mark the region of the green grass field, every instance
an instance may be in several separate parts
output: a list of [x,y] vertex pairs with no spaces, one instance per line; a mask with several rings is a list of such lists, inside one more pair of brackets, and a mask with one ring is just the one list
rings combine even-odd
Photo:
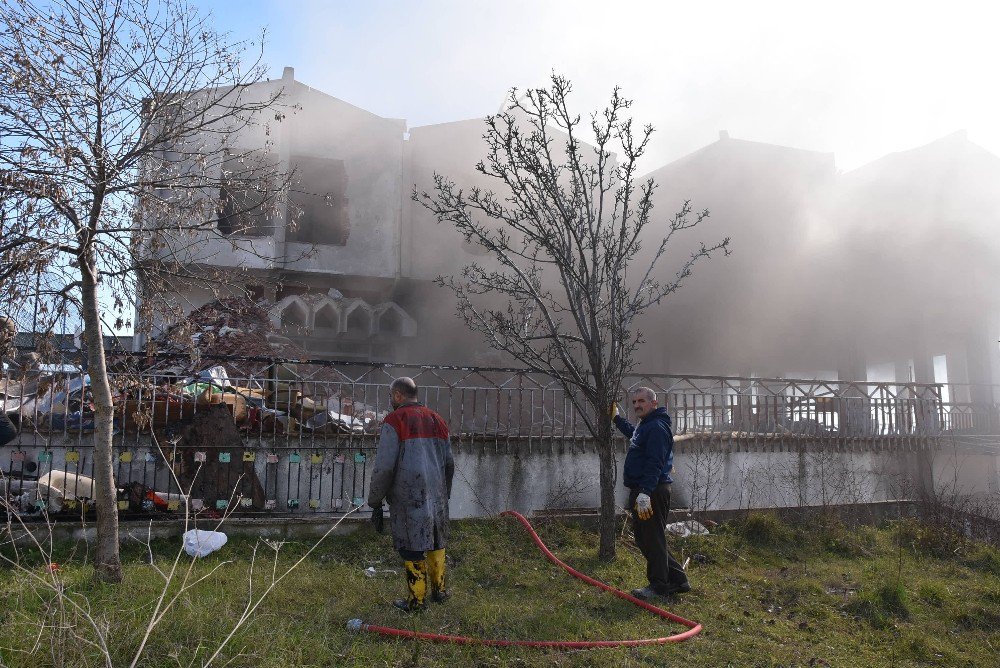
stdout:
[[[1000,551],[959,541],[908,521],[850,530],[836,523],[795,527],[761,514],[720,528],[711,536],[674,541],[675,549],[691,559],[688,569],[694,590],[668,605],[671,611],[704,624],[702,635],[683,643],[635,649],[564,651],[470,647],[397,640],[346,631],[348,619],[431,632],[501,638],[562,639],[621,639],[669,635],[683,629],[574,579],[544,559],[520,526],[510,519],[455,522],[448,552],[451,601],[410,617],[389,607],[405,588],[389,538],[364,529],[350,535],[330,537],[273,591],[212,664],[220,666],[780,666],[998,666],[1000,615]],[[126,582],[117,586],[94,584],[81,547],[58,546],[59,583],[79,607],[57,605],[54,591],[32,585],[32,576],[8,567],[0,568],[0,659],[4,666],[105,665],[97,637],[103,634],[114,666],[129,666],[164,583],[142,546],[126,548]],[[258,596],[274,577],[310,547],[306,542],[285,543],[278,551],[264,542],[233,540],[221,551],[194,564],[193,577],[211,575],[183,593],[150,637],[139,666],[200,666],[217,649],[245,608],[249,595]],[[624,590],[643,584],[643,562],[634,547],[623,541],[616,562],[603,564],[596,559],[596,533],[578,526],[548,522],[537,527],[545,543],[568,564]],[[167,571],[180,540],[153,543],[155,566]],[[34,555],[21,555],[30,573],[46,577],[45,565]],[[103,631],[100,635],[87,625],[84,609]],[[380,570],[374,578],[363,574],[368,565]]]

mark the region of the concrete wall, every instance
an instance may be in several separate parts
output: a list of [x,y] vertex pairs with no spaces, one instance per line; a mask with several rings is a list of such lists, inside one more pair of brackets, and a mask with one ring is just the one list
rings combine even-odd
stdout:
[[[295,81],[290,67],[282,79],[259,83],[245,94],[250,98],[263,100],[281,90],[280,110],[285,116],[279,121],[270,116],[259,118],[228,141],[236,151],[266,149],[268,157],[283,174],[292,174],[299,159],[320,159],[337,163],[343,171],[343,192],[338,191],[328,210],[330,220],[321,220],[319,226],[332,222],[336,215],[345,215],[347,222],[346,240],[300,244],[286,228],[288,224],[297,224],[296,206],[281,202],[268,222],[271,232],[259,237],[225,236],[210,231],[178,234],[174,246],[182,249],[177,259],[188,264],[200,264],[211,267],[234,267],[249,271],[254,280],[277,279],[279,270],[287,283],[311,284],[310,275],[324,277],[322,292],[332,286],[330,279],[342,276],[360,280],[375,278],[391,281],[399,278],[400,242],[404,189],[402,182],[405,120],[383,118]],[[181,287],[178,300],[188,311],[204,303],[204,291],[193,285]],[[308,192],[321,197],[332,193],[314,193],[307,170],[297,170],[293,177],[292,192]],[[217,193],[206,193],[208,210],[216,206]]]
[[289,118],[287,133],[281,140],[287,142],[287,153],[291,161],[300,156],[343,161],[347,176],[347,198],[350,229],[345,246],[318,244],[310,257],[296,259],[311,249],[307,245],[289,242],[286,246],[287,270],[365,276],[396,277],[399,272],[399,240],[404,190],[402,183],[402,161],[405,120],[383,118],[296,82],[291,88],[290,103],[301,105],[301,110]]
[[[676,448],[673,505],[689,507],[699,511],[775,507],[814,506],[868,503],[918,496],[923,467],[933,475],[933,486],[944,493],[956,486],[964,493],[985,497],[1000,493],[997,450],[990,452],[943,448],[936,451],[913,451],[900,448],[861,452],[824,450],[806,445],[776,443],[770,448],[739,451],[731,445],[687,443]],[[451,504],[453,518],[492,515],[508,508],[526,512],[540,509],[597,507],[599,500],[597,452],[587,446],[497,452],[492,446],[474,445],[455,447],[456,469]],[[275,512],[300,517],[347,510],[356,499],[365,500],[373,450],[370,446],[323,450],[287,448],[282,441],[276,447],[264,442],[253,465],[269,499],[276,499]],[[164,461],[156,456],[147,462],[148,444],[144,439],[127,447],[133,461],[115,463],[119,484],[135,480],[162,491],[176,491]],[[89,473],[91,462],[84,441],[60,436],[47,440],[53,455],[52,462],[39,462],[40,474],[52,469]],[[24,449],[27,461],[37,461],[44,442],[27,438],[0,449],[0,459],[9,471],[13,452]],[[290,498],[299,498],[299,508],[290,512],[285,502]],[[266,455],[271,452],[279,453],[279,463],[267,464]],[[66,461],[67,449],[80,453],[79,461]],[[313,465],[309,455],[321,451],[323,460]],[[301,463],[289,463],[291,452],[301,453]],[[620,487],[617,502],[624,505],[626,491]],[[215,508],[215,498],[205,498],[205,506]],[[232,462],[240,461],[241,451],[232,451]],[[624,453],[618,453],[619,479]],[[12,480],[11,490],[18,492],[17,480]],[[364,461],[355,461],[358,453],[364,454]],[[318,502],[310,509],[310,498]]]

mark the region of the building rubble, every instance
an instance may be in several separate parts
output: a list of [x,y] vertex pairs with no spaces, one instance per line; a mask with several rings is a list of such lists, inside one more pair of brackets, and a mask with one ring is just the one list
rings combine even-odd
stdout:
[[[279,335],[262,305],[240,298],[226,298],[206,304],[166,330],[149,347],[158,354],[122,360],[108,358],[116,404],[115,429],[127,433],[144,432],[187,421],[204,405],[225,404],[240,430],[250,434],[349,434],[374,433],[385,410],[352,397],[351,385],[332,368],[314,367],[305,379],[299,372],[299,365],[292,362],[276,363],[272,360],[301,359],[306,353]],[[78,370],[47,372],[37,369],[15,369],[0,377],[0,406],[23,433],[54,431],[88,432],[94,428],[89,375]]]

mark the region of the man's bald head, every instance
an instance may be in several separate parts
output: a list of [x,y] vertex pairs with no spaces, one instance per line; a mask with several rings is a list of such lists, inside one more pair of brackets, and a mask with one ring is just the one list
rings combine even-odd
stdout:
[[416,400],[418,392],[418,386],[412,378],[408,377],[399,377],[394,380],[390,386],[390,390],[392,397],[392,403],[394,408],[406,403]]

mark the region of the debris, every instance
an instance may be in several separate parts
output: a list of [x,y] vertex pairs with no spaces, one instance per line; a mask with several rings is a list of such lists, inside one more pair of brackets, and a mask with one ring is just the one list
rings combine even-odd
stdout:
[[710,533],[706,527],[700,523],[694,520],[686,520],[688,521],[671,523],[666,525],[665,530],[670,533],[679,537],[685,537],[693,535],[707,535]]
[[[307,352],[282,337],[275,338],[278,333],[266,310],[266,301],[254,302],[242,297],[229,297],[212,301],[196,309],[167,329],[153,341],[158,352],[194,354],[193,358],[182,365],[183,375],[192,375],[202,369],[204,363],[198,358],[202,355],[223,355],[243,357],[265,357],[308,358]],[[227,362],[222,364],[230,377],[242,378],[263,375],[269,362]]]
[[228,539],[227,535],[223,532],[219,532],[196,529],[192,529],[183,534],[183,543],[185,552],[190,556],[195,557],[204,557],[211,553],[220,549],[227,543]]

